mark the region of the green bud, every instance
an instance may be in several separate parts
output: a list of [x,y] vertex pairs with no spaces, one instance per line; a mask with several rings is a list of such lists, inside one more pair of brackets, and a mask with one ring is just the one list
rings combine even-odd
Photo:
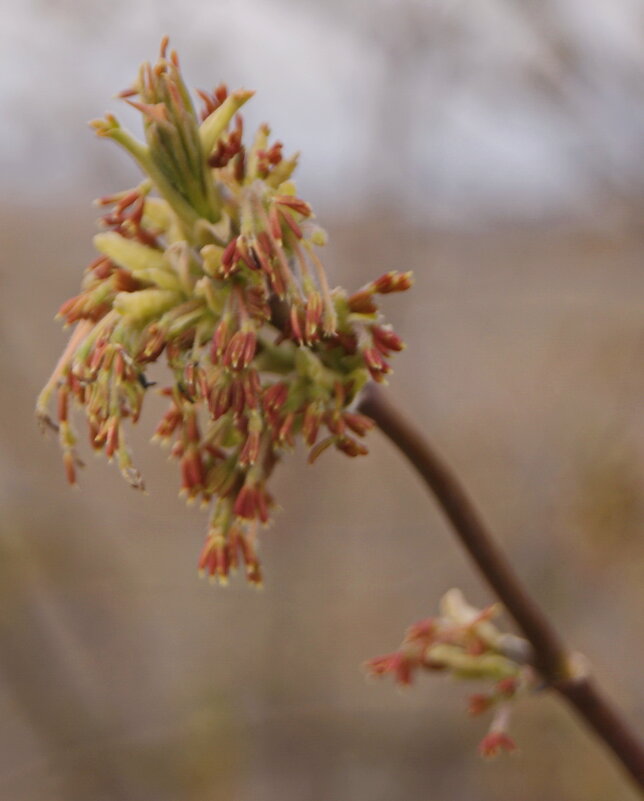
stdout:
[[[277,189],[280,194],[296,194],[294,184],[288,180],[296,168],[299,160],[299,153],[295,153],[291,158],[282,160],[279,164],[275,166],[266,180],[267,185]],[[289,183],[292,187],[292,190],[289,190]]]
[[500,655],[492,654],[471,655],[464,652],[461,647],[444,644],[437,644],[429,648],[426,654],[427,659],[450,670],[453,674],[460,678],[471,679],[491,679],[496,681],[515,676],[519,669],[516,663]]
[[463,626],[473,625],[478,636],[490,647],[497,648],[500,642],[501,632],[487,619],[477,620],[481,615],[482,611],[473,606],[466,601],[462,592],[457,588],[453,588],[446,593],[441,600],[441,611],[444,616]]
[[325,369],[318,357],[308,348],[302,347],[297,349],[295,357],[295,364],[296,370],[300,375],[309,379],[315,384],[322,382],[324,377]]
[[116,295],[114,302],[114,308],[122,315],[134,321],[139,322],[158,316],[182,301],[183,297],[180,292],[168,290],[150,288],[131,293],[121,292]]
[[140,280],[155,284],[158,288],[175,291],[182,292],[182,285],[178,276],[174,273],[166,269],[156,268],[144,269],[138,272],[136,277]]
[[207,159],[212,152],[217,142],[226,129],[236,112],[254,95],[254,91],[242,90],[238,90],[227,97],[222,104],[205,119],[199,128],[199,136],[201,141],[201,145]]
[[141,271],[152,269],[167,269],[167,263],[163,252],[150,247],[134,240],[127,239],[115,232],[107,232],[94,235],[93,244],[98,251],[106,256],[117,265],[130,271],[137,279]]
[[205,273],[211,277],[216,277],[218,273],[221,263],[221,258],[224,248],[213,244],[208,244],[203,247],[200,252],[203,260],[202,266]]
[[165,231],[172,225],[172,214],[167,202],[160,198],[152,198],[148,197],[145,202],[142,222],[144,226],[158,230]]
[[328,240],[328,236],[325,230],[318,226],[315,226],[312,231],[310,237],[311,243],[317,246],[323,246],[327,244]]

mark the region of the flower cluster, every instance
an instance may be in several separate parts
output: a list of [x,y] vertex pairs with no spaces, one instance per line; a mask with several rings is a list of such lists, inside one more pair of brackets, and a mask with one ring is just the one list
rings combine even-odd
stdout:
[[469,701],[469,712],[473,717],[493,710],[493,719],[488,733],[480,743],[480,753],[487,757],[496,756],[501,750],[512,752],[517,748],[507,732],[511,704],[522,693],[534,687],[536,682],[535,673],[528,663],[529,649],[525,641],[513,635],[501,633],[491,620],[500,611],[496,605],[480,610],[468,604],[458,589],[452,589],[443,597],[439,616],[421,621],[410,627],[399,650],[370,660],[364,665],[369,675],[376,676],[391,675],[400,686],[409,686],[418,670],[442,671],[461,679],[487,681],[490,685],[489,692],[471,695]]
[[[200,561],[201,570],[222,583],[240,566],[254,585],[262,582],[257,553],[257,528],[268,523],[274,502],[266,483],[282,452],[292,449],[298,436],[310,447],[310,462],[331,445],[351,457],[367,453],[361,439],[374,423],[351,408],[367,381],[383,381],[390,369],[387,357],[403,348],[402,340],[380,318],[376,296],[409,289],[411,273],[389,272],[353,294],[330,288],[316,248],[325,243],[325,232],[315,224],[311,206],[298,197],[291,177],[298,159],[284,157],[281,142],[269,142],[270,129],[262,124],[249,147],[244,142],[244,124],[238,111],[253,93],[217,87],[212,93],[199,92],[204,109],[198,114],[182,79],[176,53],[168,53],[165,39],[156,65],[144,64],[133,87],[120,95],[142,113],[146,143],[134,139],[112,114],[91,123],[98,135],[118,142],[136,161],[145,177],[136,188],[99,199],[102,230],[93,240],[99,255],[86,269],[81,292],[63,304],[58,315],[74,329],[66,349],[37,402],[39,419],[57,430],[69,481],[75,484],[79,461],[70,415],[73,407],[81,407],[87,417],[90,446],[116,461],[131,486],[143,488],[126,442],[124,421],[138,422],[149,381],[145,370],[164,355],[172,380],[161,390],[169,404],[154,437],[169,446],[180,467],[182,495],[211,506],[209,530]],[[52,419],[48,409],[55,400],[58,415]]]

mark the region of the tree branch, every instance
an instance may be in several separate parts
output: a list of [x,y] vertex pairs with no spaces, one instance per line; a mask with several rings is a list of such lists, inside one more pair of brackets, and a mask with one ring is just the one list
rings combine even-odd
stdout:
[[635,734],[585,671],[576,667],[570,652],[540,607],[530,596],[459,481],[422,435],[375,386],[368,386],[358,408],[374,420],[381,430],[402,452],[413,465],[439,503],[461,542],[489,585],[533,648],[535,666],[548,685],[567,700],[585,722],[615,755],[640,788],[644,789],[644,748]]

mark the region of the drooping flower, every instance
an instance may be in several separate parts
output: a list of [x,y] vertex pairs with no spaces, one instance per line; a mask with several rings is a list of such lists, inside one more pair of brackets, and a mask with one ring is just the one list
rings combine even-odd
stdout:
[[[75,330],[36,406],[40,421],[58,430],[68,480],[74,484],[80,464],[71,414],[76,407],[85,413],[91,447],[115,461],[132,487],[144,488],[127,444],[125,422],[137,423],[150,383],[145,374],[150,364],[164,359],[171,379],[161,390],[169,405],[156,429],[155,438],[169,444],[180,469],[181,493],[189,503],[198,500],[211,507],[209,529],[200,560],[200,570],[223,583],[232,571],[242,566],[251,584],[262,581],[256,543],[259,528],[269,522],[274,501],[266,485],[279,458],[301,437],[311,450],[310,462],[331,445],[351,457],[367,453],[361,439],[373,423],[351,408],[368,380],[382,381],[390,371],[388,356],[404,347],[399,337],[380,319],[376,296],[409,289],[411,273],[389,272],[351,295],[339,288],[331,290],[317,250],[327,240],[308,203],[299,198],[291,178],[298,157],[285,158],[281,142],[270,142],[270,129],[263,124],[248,147],[239,110],[254,93],[218,86],[212,93],[198,92],[204,107],[198,114],[181,76],[178,58],[164,39],[157,64],[144,64],[133,86],[120,96],[142,113],[145,143],[136,140],[111,114],[91,124],[99,136],[115,140],[136,160],[144,179],[134,188],[100,199],[102,229],[93,240],[99,256],[86,268],[80,293],[63,304],[58,315]],[[52,418],[49,410],[55,398],[58,413]]]

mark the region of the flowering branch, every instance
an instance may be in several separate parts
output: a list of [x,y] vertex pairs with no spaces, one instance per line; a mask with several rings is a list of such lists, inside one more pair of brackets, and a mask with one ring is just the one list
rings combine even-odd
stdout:
[[[366,387],[359,405],[360,411],[373,419],[378,427],[409,460],[438,502],[451,523],[457,536],[487,582],[514,620],[532,648],[532,662],[547,686],[564,698],[585,722],[614,754],[639,787],[644,789],[644,748],[638,738],[591,677],[585,662],[570,652],[544,613],[528,593],[458,480],[426,440],[376,387]],[[506,742],[499,747],[509,748]]]
[[300,439],[308,446],[310,463],[331,446],[352,458],[368,452],[361,440],[375,424],[405,453],[434,493],[475,562],[526,638],[500,633],[491,621],[497,609],[475,610],[455,590],[445,596],[440,616],[410,629],[400,651],[369,663],[375,674],[391,673],[404,684],[420,669],[448,671],[457,676],[491,680],[491,692],[471,697],[471,712],[495,711],[492,727],[480,747],[485,756],[515,748],[506,731],[511,701],[535,686],[537,675],[565,698],[608,745],[639,784],[644,786],[644,757],[636,739],[568,651],[541,610],[528,595],[460,485],[415,429],[373,388],[390,372],[389,357],[403,348],[403,341],[383,321],[376,298],[411,287],[411,273],[388,272],[352,293],[330,286],[317,250],[327,240],[308,203],[299,197],[292,179],[298,157],[284,158],[281,142],[270,142],[270,128],[262,124],[249,145],[244,142],[244,123],[239,111],[254,93],[245,90],[198,92],[203,107],[198,114],[182,77],[177,56],[163,40],[157,64],[144,64],[133,86],[119,96],[142,113],[145,142],[137,141],[111,113],[91,124],[98,135],[115,141],[134,159],[144,178],[136,187],[99,199],[101,231],[93,239],[98,256],[87,266],[80,293],[63,303],[58,315],[75,330],[36,403],[40,423],[57,431],[68,481],[74,485],[80,461],[73,418],[79,410],[87,421],[90,448],[116,460],[123,476],[136,490],[145,488],[126,442],[127,423],[137,424],[150,386],[149,370],[163,359],[169,380],[160,390],[169,403],[153,437],[169,447],[180,471],[181,496],[210,508],[210,523],[199,563],[200,571],[221,584],[240,567],[254,586],[263,580],[258,554],[258,530],[270,522],[274,503],[267,484],[278,461]]

